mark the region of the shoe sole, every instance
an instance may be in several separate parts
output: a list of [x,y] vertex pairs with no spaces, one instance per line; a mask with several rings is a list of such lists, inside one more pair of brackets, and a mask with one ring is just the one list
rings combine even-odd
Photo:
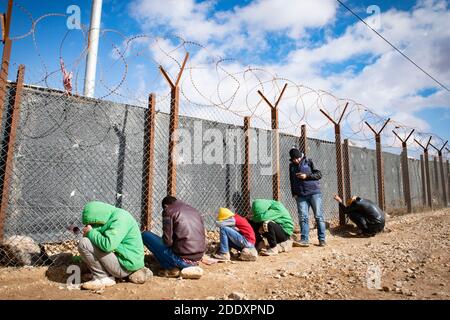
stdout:
[[116,285],[116,283],[112,284],[112,283],[110,284],[106,284],[98,287],[92,288],[94,287],[88,288],[90,287],[85,287],[82,285],[81,284],[81,289],[86,290],[96,291],[103,290],[108,287],[112,287],[112,286]]
[[240,259],[242,261],[256,261],[257,259],[257,257],[255,256],[241,256]]
[[280,254],[278,253],[273,253],[261,252],[261,255],[264,256],[274,256]]

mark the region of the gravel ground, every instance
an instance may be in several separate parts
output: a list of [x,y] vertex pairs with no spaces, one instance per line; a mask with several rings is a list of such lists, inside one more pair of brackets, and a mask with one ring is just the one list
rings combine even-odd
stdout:
[[[388,218],[385,232],[370,238],[356,238],[347,231],[332,227],[327,236],[327,247],[322,248],[316,245],[316,230],[311,231],[312,246],[305,248],[295,248],[290,252],[271,257],[259,257],[256,262],[244,262],[238,261],[209,265],[201,264],[205,274],[199,280],[152,278],[142,285],[122,283],[97,293],[84,291],[66,285],[66,266],[15,269],[9,268],[0,269],[0,299],[216,299],[430,299],[439,299],[448,300],[450,296],[450,209],[420,213]],[[149,256],[147,261],[150,268],[156,272],[158,267]],[[215,238],[211,233],[208,238]]]

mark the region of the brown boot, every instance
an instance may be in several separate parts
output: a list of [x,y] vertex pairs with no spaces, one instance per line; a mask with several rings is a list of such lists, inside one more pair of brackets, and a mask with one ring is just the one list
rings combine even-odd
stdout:
[[158,276],[163,277],[172,278],[176,278],[180,276],[180,269],[179,269],[175,267],[169,270],[167,269],[163,269],[158,272]]

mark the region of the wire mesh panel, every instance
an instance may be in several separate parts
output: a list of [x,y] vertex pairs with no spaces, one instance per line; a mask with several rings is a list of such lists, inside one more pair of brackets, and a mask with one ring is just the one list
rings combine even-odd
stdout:
[[27,236],[40,243],[57,242],[75,238],[71,231],[72,226],[81,226],[81,211],[86,202],[94,200],[103,201],[128,210],[139,222],[141,216],[143,145],[143,133],[144,109],[102,101],[68,96],[60,92],[30,88],[26,88],[23,92],[11,177],[5,233],[6,238],[18,235]]
[[250,171],[251,169],[250,180],[251,186],[250,188],[252,201],[256,199],[273,199],[273,187],[272,177],[273,173],[272,160],[272,135],[271,131],[260,129],[253,129],[250,141],[251,156],[250,158],[251,162]]
[[156,115],[155,138],[155,143],[154,148],[155,158],[153,172],[153,194],[152,223],[151,230],[160,236],[162,233],[162,200],[167,194],[167,171],[168,149],[169,134],[168,130],[169,124],[169,115],[166,113],[158,112]]
[[432,194],[432,199],[433,207],[437,208],[442,207],[442,190],[441,185],[439,181],[439,170],[437,158],[436,156],[430,156],[430,162],[429,160],[430,170],[430,179]]
[[338,206],[336,202],[333,198],[333,196],[337,191],[337,177],[336,160],[335,156],[336,152],[334,143],[315,139],[307,139],[308,152],[306,156],[313,161],[315,167],[322,172],[322,178],[320,181],[320,185],[323,196],[322,202],[324,218],[327,220],[338,218]]
[[350,162],[351,182],[351,186],[353,195],[357,195],[363,198],[369,199],[377,203],[377,188],[376,165],[376,155],[374,150],[356,147],[350,147]]
[[421,168],[421,164],[419,160],[413,159],[408,159],[409,169],[410,188],[411,192],[411,199],[413,208],[419,208],[423,207],[422,198],[422,183]]
[[401,156],[388,153],[384,152],[383,155],[385,195],[386,209],[391,210],[395,208],[401,208],[406,206],[404,199],[401,166]]
[[242,168],[242,162],[244,158],[243,133],[242,127],[185,117],[180,117],[179,136],[183,137],[177,147],[178,166],[177,173],[177,197],[191,204],[203,214],[205,224],[208,229],[216,228],[215,223],[219,207],[225,207],[244,216],[242,188],[241,184]]
[[280,137],[280,181],[281,197],[281,201],[289,211],[293,219],[294,223],[299,224],[298,218],[299,220],[297,204],[292,194],[290,181],[289,170],[290,158],[289,153],[290,149],[295,148],[299,148],[299,138],[291,135],[282,134]]

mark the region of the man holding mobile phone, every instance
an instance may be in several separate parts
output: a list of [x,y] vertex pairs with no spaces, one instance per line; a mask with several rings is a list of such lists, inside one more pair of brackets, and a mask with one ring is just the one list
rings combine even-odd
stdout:
[[309,208],[312,207],[315,219],[317,224],[318,234],[319,246],[326,246],[325,237],[325,223],[322,210],[322,195],[319,181],[322,176],[321,172],[314,165],[312,160],[305,157],[305,155],[297,149],[294,148],[290,150],[290,163],[289,167],[291,188],[292,195],[296,199],[299,217],[301,232],[301,237],[300,246],[305,247],[309,247]]

